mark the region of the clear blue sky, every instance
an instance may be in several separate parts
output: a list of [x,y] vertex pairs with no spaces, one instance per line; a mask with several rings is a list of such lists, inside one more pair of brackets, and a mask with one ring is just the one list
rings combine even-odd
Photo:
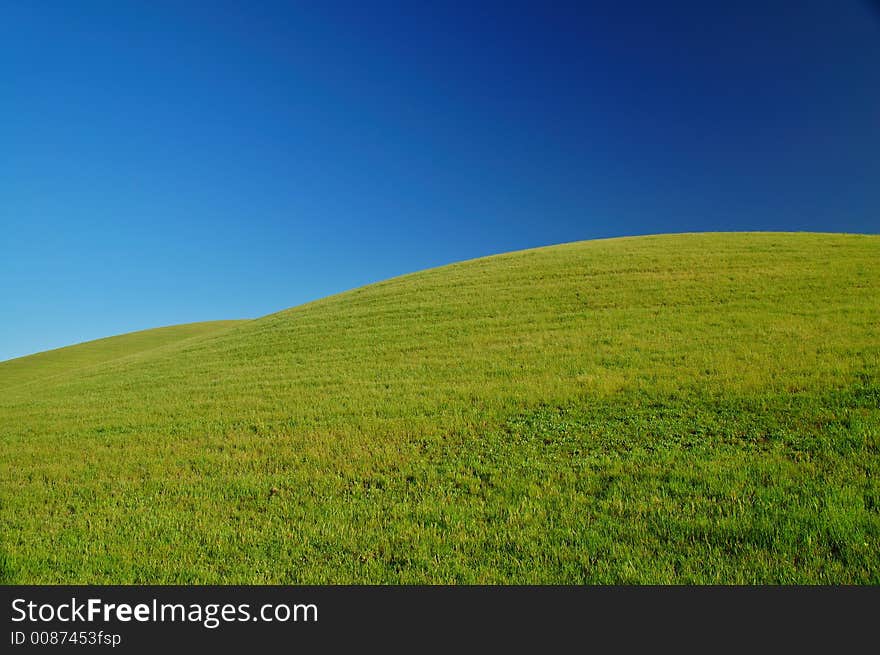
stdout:
[[137,329],[191,321],[259,316],[322,296],[418,269],[514,249],[613,235],[712,230],[880,231],[880,11],[859,0],[730,2],[420,3],[120,2],[4,0],[0,14],[0,359]]

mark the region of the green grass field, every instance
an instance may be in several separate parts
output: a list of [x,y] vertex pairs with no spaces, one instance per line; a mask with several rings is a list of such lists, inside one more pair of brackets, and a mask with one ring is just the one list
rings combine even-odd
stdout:
[[880,583],[880,236],[744,233],[653,236],[582,242],[485,258],[396,278],[255,320],[183,326],[123,336],[0,363],[0,581],[18,583]]

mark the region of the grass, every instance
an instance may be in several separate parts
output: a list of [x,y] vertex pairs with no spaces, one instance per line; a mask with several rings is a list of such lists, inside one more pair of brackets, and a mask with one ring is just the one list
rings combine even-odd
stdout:
[[149,346],[124,336],[0,364],[0,580],[18,583],[880,583],[880,237],[860,235],[741,233],[654,236],[583,242],[490,257],[404,276],[251,321],[219,325]]
[[146,330],[101,339],[1,362],[0,391],[34,382],[44,385],[53,377],[81,371],[86,368],[126,357],[151,356],[154,350],[188,339],[220,331],[239,322],[233,320],[193,323]]

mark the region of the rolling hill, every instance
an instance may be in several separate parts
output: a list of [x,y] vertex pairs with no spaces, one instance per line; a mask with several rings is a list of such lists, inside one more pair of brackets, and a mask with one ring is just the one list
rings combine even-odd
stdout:
[[96,340],[1,362],[2,373],[0,391],[13,387],[35,382],[45,385],[56,375],[65,376],[81,373],[82,369],[127,357],[143,356],[147,352],[151,356],[155,350],[184,340],[216,332],[235,325],[238,320],[192,323],[145,330]]
[[581,242],[478,259],[388,280],[254,320],[192,325],[136,333],[0,363],[0,580],[10,583],[829,583],[880,583],[880,236],[830,234],[721,233],[637,237]]

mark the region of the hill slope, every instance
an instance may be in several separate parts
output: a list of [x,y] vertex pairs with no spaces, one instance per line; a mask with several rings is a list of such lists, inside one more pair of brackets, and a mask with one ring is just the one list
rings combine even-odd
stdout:
[[77,374],[84,368],[99,365],[125,357],[136,356],[177,342],[226,329],[242,321],[226,320],[185,324],[140,331],[96,340],[14,359],[0,362],[0,391],[19,385],[40,381],[45,383],[47,379],[55,376],[70,377]]
[[492,257],[408,275],[142,353],[13,387],[0,370],[0,576],[11,582],[808,582],[880,582],[880,236],[798,234],[701,234],[629,238],[576,243]]

